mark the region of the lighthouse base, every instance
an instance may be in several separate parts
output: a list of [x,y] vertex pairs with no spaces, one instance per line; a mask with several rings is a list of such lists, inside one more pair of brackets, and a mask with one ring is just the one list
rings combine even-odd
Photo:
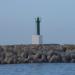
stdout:
[[42,44],[43,42],[42,35],[32,35],[32,44]]

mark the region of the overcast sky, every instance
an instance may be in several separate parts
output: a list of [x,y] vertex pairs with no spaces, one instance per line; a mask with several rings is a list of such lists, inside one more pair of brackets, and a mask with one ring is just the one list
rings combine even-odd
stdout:
[[75,44],[75,0],[0,0],[0,44],[31,44],[32,36],[34,34],[36,34],[36,28],[35,19],[38,15],[41,19],[41,35],[43,35],[43,42],[46,43],[50,43],[54,44],[52,43],[65,44]]

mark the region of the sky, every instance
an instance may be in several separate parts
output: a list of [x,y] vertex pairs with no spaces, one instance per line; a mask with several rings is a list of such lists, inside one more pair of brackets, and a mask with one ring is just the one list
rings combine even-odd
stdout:
[[32,35],[35,35],[36,33],[36,26],[35,19],[36,17],[40,17],[41,21],[41,35],[43,35],[43,43],[46,44],[75,44],[75,0],[0,0],[0,44],[31,44],[32,42]]

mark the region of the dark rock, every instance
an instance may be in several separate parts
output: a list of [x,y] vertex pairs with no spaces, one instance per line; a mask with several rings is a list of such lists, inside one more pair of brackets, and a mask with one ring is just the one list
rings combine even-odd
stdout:
[[75,59],[73,59],[72,58],[71,63],[75,63]]
[[67,63],[71,62],[71,55],[67,54],[69,55],[66,55],[62,56],[62,61],[65,63]]

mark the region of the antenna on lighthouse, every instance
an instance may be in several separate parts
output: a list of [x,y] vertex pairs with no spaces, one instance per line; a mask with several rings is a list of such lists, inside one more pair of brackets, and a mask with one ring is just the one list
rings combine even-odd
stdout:
[[36,24],[36,31],[37,33],[35,34],[40,35],[40,23],[41,21],[39,17],[38,16],[35,20]]

